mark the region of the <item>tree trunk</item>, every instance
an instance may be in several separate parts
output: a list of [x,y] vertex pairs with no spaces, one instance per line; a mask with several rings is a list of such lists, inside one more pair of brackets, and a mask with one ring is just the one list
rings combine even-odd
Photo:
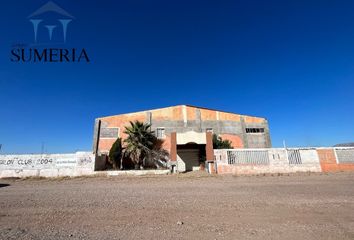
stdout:
[[123,170],[123,157],[121,157],[120,160],[120,170]]
[[135,170],[140,170],[140,164],[135,164]]

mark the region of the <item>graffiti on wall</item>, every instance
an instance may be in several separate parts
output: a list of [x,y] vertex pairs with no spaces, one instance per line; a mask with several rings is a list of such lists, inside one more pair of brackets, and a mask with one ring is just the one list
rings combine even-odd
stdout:
[[10,167],[18,167],[20,168],[28,166],[34,167],[35,166],[52,165],[54,162],[55,161],[51,158],[45,158],[47,157],[42,158],[38,158],[34,157],[35,158],[30,158],[22,157],[24,158],[19,157],[9,158],[11,159],[6,159],[7,157],[5,159],[1,159],[1,156],[0,158],[0,168],[5,166]]
[[86,154],[86,155],[79,156],[78,159],[78,165],[81,165],[79,166],[90,164],[94,162],[94,157],[93,159],[92,155],[90,155]]
[[92,165],[94,161],[94,157],[89,153],[85,153],[81,152],[76,154],[59,154],[37,155],[0,155],[0,169],[33,169],[56,168],[73,168],[77,166],[87,166]]

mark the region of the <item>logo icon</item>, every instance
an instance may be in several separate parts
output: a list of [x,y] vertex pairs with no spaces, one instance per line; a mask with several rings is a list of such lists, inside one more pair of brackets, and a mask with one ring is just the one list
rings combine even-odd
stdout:
[[[34,12],[28,17],[33,26],[34,36],[34,41],[36,44],[38,40],[39,30],[46,30],[49,41],[52,41],[53,37],[53,32],[57,31],[62,33],[62,42],[64,43],[66,42],[68,27],[70,22],[75,18],[65,10],[53,2],[51,0]],[[57,18],[51,21],[45,18],[46,14],[50,12],[57,14]]]
[[49,1],[27,17],[33,28],[33,43],[29,44],[13,44],[10,54],[10,61],[22,63],[33,63],[44,62],[42,63],[51,62],[49,63],[58,62],[62,63],[65,62],[91,62],[85,49],[85,48],[68,47],[69,45],[65,44],[67,40],[68,30],[71,22],[75,19],[72,15],[52,1]]

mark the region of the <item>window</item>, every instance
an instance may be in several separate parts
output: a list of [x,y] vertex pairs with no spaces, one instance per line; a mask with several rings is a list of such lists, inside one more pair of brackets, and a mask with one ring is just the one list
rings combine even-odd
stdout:
[[100,135],[99,137],[103,139],[117,139],[117,137],[119,137],[120,128],[118,127],[101,127],[100,131]]
[[213,133],[213,129],[211,128],[206,128],[206,132],[210,132]]
[[157,128],[156,131],[156,137],[160,139],[165,138],[165,129],[163,128]]
[[246,128],[246,133],[264,133],[264,128]]

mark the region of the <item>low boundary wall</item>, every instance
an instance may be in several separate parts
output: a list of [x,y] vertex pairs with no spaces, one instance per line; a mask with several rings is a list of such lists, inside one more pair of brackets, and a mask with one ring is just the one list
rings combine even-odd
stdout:
[[[341,148],[285,148],[243,149],[226,149],[214,150],[214,161],[207,161],[206,168],[210,173],[243,175],[244,174],[281,173],[308,172],[326,172],[349,171],[354,171],[354,147]],[[98,168],[97,163],[95,164],[95,155],[90,152],[78,152],[67,154],[38,154],[6,155],[0,155],[0,178],[13,177],[53,177],[70,176],[70,177],[96,174],[95,167]],[[131,172],[113,172],[105,175],[135,175]],[[170,170],[155,172],[154,174],[166,174]],[[138,175],[145,174],[140,171]]]
[[233,174],[237,175],[250,174],[275,173],[313,172],[354,171],[354,148],[271,148],[266,149],[226,149],[214,150],[214,164],[213,168],[215,173],[222,174]]
[[317,150],[320,159],[321,167],[323,172],[328,172],[349,171],[354,171],[354,148],[322,148]]
[[77,153],[63,154],[38,154],[6,155],[0,155],[0,178],[13,177],[48,177],[75,176],[90,175],[94,174],[95,155],[89,152],[75,152]]

